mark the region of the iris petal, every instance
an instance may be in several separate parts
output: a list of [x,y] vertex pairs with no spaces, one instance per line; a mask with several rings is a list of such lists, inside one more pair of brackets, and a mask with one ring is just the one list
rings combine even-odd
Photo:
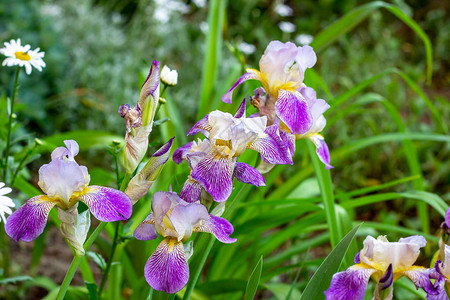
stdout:
[[275,110],[278,117],[285,123],[292,133],[297,134],[302,134],[307,132],[312,126],[313,122],[310,110],[307,103],[304,98],[300,93],[296,91],[292,93],[285,90],[279,90],[278,98],[275,104]]
[[221,99],[223,102],[231,104],[232,102],[232,94],[235,88],[244,82],[251,79],[260,80],[260,76],[258,71],[256,70],[251,69],[247,69],[247,72],[242,75],[228,91],[227,93],[223,95]]
[[326,292],[325,290],[325,295],[327,300],[340,300],[344,299],[349,300],[359,300],[363,299],[367,288],[367,284],[370,277],[376,270],[371,268],[368,268],[361,264],[357,264],[350,267],[344,272],[337,273],[333,275],[330,287]]
[[233,233],[234,229],[231,223],[227,220],[223,218],[212,215],[211,214],[209,220],[203,222],[201,226],[195,228],[193,232],[206,232],[214,234],[216,238],[220,241],[224,243],[233,243],[237,241],[237,239],[228,237]]

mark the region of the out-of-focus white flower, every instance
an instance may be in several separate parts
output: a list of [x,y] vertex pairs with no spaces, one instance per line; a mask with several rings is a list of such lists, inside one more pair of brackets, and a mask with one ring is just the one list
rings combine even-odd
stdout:
[[22,46],[20,38],[19,39],[4,43],[5,47],[0,49],[0,53],[8,57],[3,61],[2,66],[16,66],[25,67],[26,74],[30,74],[32,70],[32,66],[36,68],[38,71],[42,71],[42,68],[46,66],[45,62],[42,59],[45,53],[43,52],[39,52],[41,48],[37,48],[34,50],[30,50],[31,46],[27,45]]
[[6,183],[0,182],[0,214],[1,218],[6,225],[6,221],[5,214],[11,214],[12,212],[11,208],[14,208],[15,206],[14,202],[8,197],[4,196],[12,191],[12,189],[8,187],[4,187]]
[[293,14],[293,9],[285,4],[280,3],[275,6],[274,10],[279,16],[283,17],[292,16]]
[[41,7],[41,11],[44,15],[53,16],[60,16],[62,12],[62,10],[60,6],[55,4],[46,4],[42,6]]
[[207,22],[203,21],[204,22],[201,22],[199,26],[201,31],[205,34],[208,32],[209,28],[209,26]]
[[302,45],[307,45],[311,44],[313,40],[313,36],[308,34],[299,34],[295,39],[296,43]]
[[184,3],[180,1],[174,0],[155,0],[155,7],[153,17],[161,23],[164,24],[168,23],[168,22],[172,17],[175,13],[179,13],[184,14],[189,13],[190,9],[190,7]]
[[193,0],[193,2],[197,7],[202,8],[206,6],[206,0]]
[[178,74],[176,70],[172,70],[165,65],[164,66],[161,72],[160,77],[161,81],[166,84],[170,86],[174,86],[177,84]]
[[249,44],[245,42],[242,42],[238,47],[241,52],[248,55],[254,53],[256,51],[256,47],[252,44]]
[[292,22],[283,21],[278,24],[280,29],[284,32],[289,33],[290,33],[294,32],[296,28],[295,24],[291,23]]

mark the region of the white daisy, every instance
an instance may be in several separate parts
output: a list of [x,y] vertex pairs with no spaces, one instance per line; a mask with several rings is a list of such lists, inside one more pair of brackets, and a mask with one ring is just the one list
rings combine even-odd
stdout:
[[8,187],[4,187],[6,183],[0,182],[0,214],[1,218],[6,225],[6,221],[5,214],[11,214],[12,212],[11,208],[14,208],[15,206],[14,202],[8,197],[4,196],[12,191],[12,189]]
[[178,74],[176,70],[172,70],[165,65],[164,66],[161,72],[160,77],[162,82],[170,86],[174,86],[177,84]]
[[43,52],[39,52],[41,48],[37,48],[34,50],[30,50],[31,46],[27,45],[22,46],[20,39],[15,40],[11,40],[10,43],[6,42],[4,43],[5,47],[0,49],[0,53],[8,57],[3,61],[2,66],[16,66],[25,67],[26,74],[30,74],[32,70],[32,66],[36,68],[38,71],[42,71],[42,68],[46,66],[45,62],[42,59],[45,53]]

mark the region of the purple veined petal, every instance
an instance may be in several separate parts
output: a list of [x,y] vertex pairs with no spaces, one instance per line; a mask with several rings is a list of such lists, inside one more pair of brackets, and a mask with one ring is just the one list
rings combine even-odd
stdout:
[[247,72],[242,75],[234,84],[228,91],[227,93],[222,96],[221,100],[226,103],[231,104],[232,102],[232,94],[234,89],[241,84],[246,81],[251,79],[260,80],[260,75],[259,71],[252,69],[247,69]]
[[186,159],[186,153],[187,155],[190,151],[193,144],[192,140],[191,142],[188,143],[182,146],[176,150],[175,151],[173,154],[172,158],[173,160],[176,164],[180,164],[183,160],[184,159]]
[[428,275],[430,279],[436,279],[433,285],[433,288],[431,292],[427,292],[428,296],[427,294],[426,300],[448,300],[448,298],[445,289],[446,278],[442,274],[441,270],[442,270],[443,265],[440,260],[437,260],[433,269],[429,269],[428,271]]
[[142,84],[139,100],[139,105],[141,108],[144,107],[144,103],[147,97],[151,95],[156,99],[158,100],[159,98],[159,94],[160,72],[159,73],[160,66],[160,62],[154,60],[151,67],[148,75],[143,85]]
[[237,241],[237,239],[228,237],[233,233],[234,229],[231,223],[227,220],[223,218],[212,215],[211,214],[209,220],[203,222],[201,226],[194,228],[194,232],[205,232],[214,234],[216,238],[220,241],[224,243],[233,243]]
[[207,135],[206,131],[207,132],[208,132],[212,129],[209,123],[209,114],[207,114],[194,125],[187,133],[187,135],[194,135],[198,133],[198,132],[202,132],[206,137]]
[[150,213],[144,221],[138,226],[134,232],[134,237],[139,240],[152,240],[156,238],[157,238],[157,234],[156,229],[154,225],[154,222],[153,213]]
[[191,203],[196,202],[201,200],[201,198],[202,186],[196,181],[189,178],[188,178],[184,184],[184,185],[180,193],[180,197],[187,202]]
[[144,273],[146,280],[153,289],[171,294],[179,291],[187,284],[189,277],[189,268],[185,256],[183,244],[172,238],[167,238],[161,242],[147,262],[145,266]]
[[266,128],[265,132],[267,135],[258,139],[252,143],[248,145],[248,148],[257,151],[261,154],[261,158],[266,162],[272,164],[293,164],[292,157],[290,153],[288,145],[281,139],[277,125],[271,125]]
[[360,254],[360,252],[359,252],[355,255],[354,259],[354,263],[357,264],[361,263]]
[[275,110],[277,115],[286,125],[290,129],[293,134],[302,134],[307,132],[312,126],[313,122],[310,110],[308,106],[307,102],[300,93],[296,91],[293,93],[281,89],[278,94],[278,98],[275,104]]
[[330,155],[328,147],[324,139],[321,135],[317,134],[315,134],[308,137],[315,145],[316,147],[316,152],[321,162],[325,164],[325,168],[328,169],[334,168],[330,163]]
[[258,187],[261,186],[265,186],[265,178],[260,174],[258,170],[245,163],[237,162],[234,169],[233,176],[239,181],[245,183],[251,184]]
[[186,159],[188,162],[190,169],[194,169],[200,161],[204,159],[207,155],[207,153],[203,152],[194,152],[186,155]]
[[283,130],[279,130],[279,134],[282,140],[287,146],[289,150],[291,157],[293,157],[295,153],[295,135],[294,135]]
[[78,199],[86,204],[89,208],[94,217],[103,222],[109,222],[129,219],[132,213],[132,203],[129,197],[124,192],[111,188],[99,186],[90,186],[86,188],[86,192],[81,196]]
[[43,231],[47,222],[48,215],[51,209],[55,206],[56,202],[51,202],[49,198],[43,194],[39,196],[36,196],[30,199],[23,205],[9,216],[5,225],[5,231],[14,241],[18,242],[20,239],[26,242],[30,242],[39,236]]
[[439,283],[436,287],[430,280],[430,270],[423,267],[416,266],[412,266],[407,270],[403,272],[403,275],[407,276],[415,285],[417,289],[422,288],[430,295],[435,295],[439,294]]
[[232,190],[232,176],[235,163],[235,159],[231,158],[218,156],[214,153],[210,152],[204,159],[199,162],[192,172],[191,177],[204,187],[207,192],[213,197],[214,201],[221,202],[226,201],[231,194]]
[[237,110],[234,116],[234,118],[239,118],[244,117],[245,119],[246,113],[246,102],[247,102],[246,98],[244,98]]
[[325,295],[327,300],[340,300],[344,299],[349,300],[360,300],[364,299],[365,292],[366,292],[368,281],[371,275],[376,271],[375,269],[367,268],[360,264],[356,264],[348,268],[346,271],[334,274],[329,289],[325,291]]

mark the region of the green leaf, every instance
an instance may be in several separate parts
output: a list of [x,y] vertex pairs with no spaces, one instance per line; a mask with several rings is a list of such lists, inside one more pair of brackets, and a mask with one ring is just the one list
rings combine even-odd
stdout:
[[33,280],[33,278],[29,276],[23,275],[24,276],[20,276],[5,278],[1,280],[0,281],[0,285],[7,284],[14,284],[20,282],[26,281]]
[[262,271],[263,261],[263,257],[261,256],[257,264],[253,270],[252,272],[246,288],[245,295],[244,299],[248,300],[253,299],[256,293],[260,280]]
[[88,256],[98,265],[101,271],[102,271],[105,269],[106,265],[106,263],[103,257],[99,254],[95,252],[89,251],[87,251],[86,254]]
[[59,146],[63,146],[64,140],[68,140],[73,139],[78,143],[80,150],[83,150],[97,148],[103,148],[105,149],[110,146],[113,141],[119,141],[122,147],[125,143],[123,138],[125,137],[112,134],[108,132],[101,131],[81,130],[76,131],[72,131],[53,135],[43,139],[43,146],[38,148],[38,149],[42,151],[44,150],[53,151],[55,147]]
[[331,252],[317,270],[313,276],[310,280],[302,295],[301,299],[324,299],[325,297],[324,292],[329,285],[331,281],[333,274],[337,272],[341,263],[344,258],[349,246],[361,224],[351,230],[338,244]]
[[89,293],[89,299],[92,300],[97,300],[98,298],[97,294],[98,292],[98,287],[95,283],[89,282],[86,281],[85,283]]

